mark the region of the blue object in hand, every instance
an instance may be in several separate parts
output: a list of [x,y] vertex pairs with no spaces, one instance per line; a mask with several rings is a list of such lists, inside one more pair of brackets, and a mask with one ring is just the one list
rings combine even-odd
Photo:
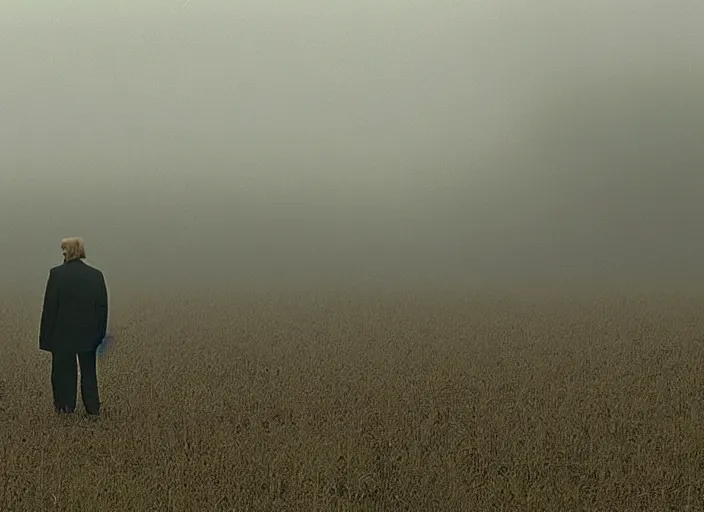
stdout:
[[102,357],[106,355],[110,349],[113,341],[113,337],[111,334],[107,334],[100,343],[97,348],[97,353],[98,357]]

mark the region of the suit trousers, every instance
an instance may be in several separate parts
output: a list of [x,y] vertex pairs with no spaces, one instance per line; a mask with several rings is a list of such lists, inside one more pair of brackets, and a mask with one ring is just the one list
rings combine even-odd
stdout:
[[77,360],[80,366],[81,380],[81,396],[87,414],[98,414],[100,409],[100,403],[98,390],[96,350],[84,352],[66,352],[56,351],[52,352],[52,366],[51,377],[54,405],[56,411],[73,412],[76,408],[78,371]]

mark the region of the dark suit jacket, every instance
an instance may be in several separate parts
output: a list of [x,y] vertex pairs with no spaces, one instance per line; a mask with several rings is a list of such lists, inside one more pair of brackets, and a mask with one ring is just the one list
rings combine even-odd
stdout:
[[101,271],[86,264],[81,260],[73,260],[51,269],[49,275],[46,287],[41,318],[39,342],[41,350],[69,352],[79,352],[95,350],[106,335],[108,315],[108,300],[106,283]]

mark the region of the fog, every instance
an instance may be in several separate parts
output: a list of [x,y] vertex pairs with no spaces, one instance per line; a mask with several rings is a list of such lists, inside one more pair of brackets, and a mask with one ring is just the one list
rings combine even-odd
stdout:
[[704,217],[704,5],[700,0],[486,1],[415,0],[258,2],[126,0],[113,7],[86,0],[43,5],[19,0],[4,0],[0,7],[0,251],[0,287],[42,289],[49,267],[60,262],[59,240],[67,235],[85,237],[89,261],[104,270],[113,290],[134,287],[357,286],[537,286],[542,284],[676,287],[704,279],[704,250],[700,222]]

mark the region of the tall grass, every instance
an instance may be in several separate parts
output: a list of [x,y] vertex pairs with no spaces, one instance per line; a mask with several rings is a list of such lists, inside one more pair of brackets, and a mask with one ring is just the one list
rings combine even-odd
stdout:
[[0,306],[0,511],[66,510],[213,511],[238,510],[314,511],[589,510],[704,510],[704,301],[663,296],[530,301],[444,296],[333,294],[234,296],[193,296],[140,297],[112,309],[111,327],[116,340],[108,356],[98,363],[104,415],[95,421],[81,415],[57,417],[51,407],[48,355],[37,351],[37,303],[6,298]]

